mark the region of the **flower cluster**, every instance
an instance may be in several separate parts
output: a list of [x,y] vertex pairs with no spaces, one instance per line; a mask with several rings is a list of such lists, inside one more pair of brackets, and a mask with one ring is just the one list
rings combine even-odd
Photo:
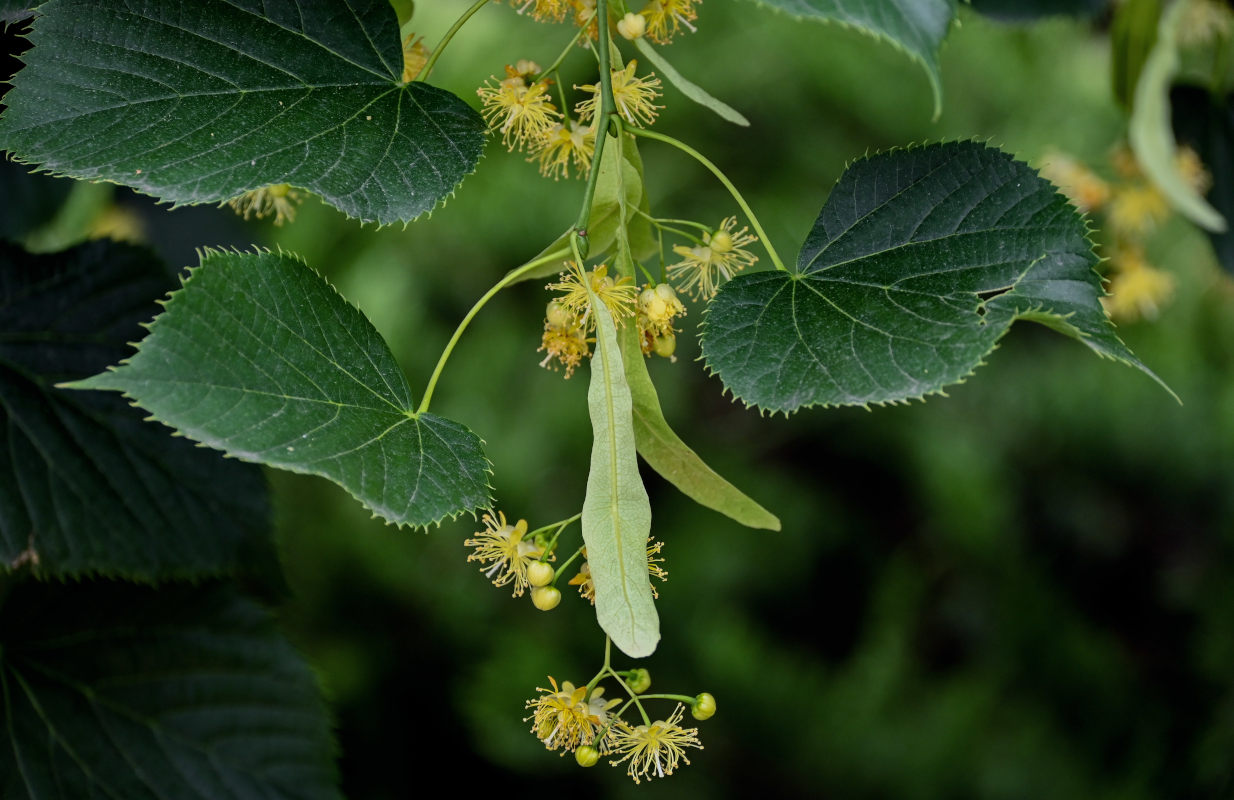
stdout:
[[715,231],[704,234],[700,244],[692,247],[677,245],[672,249],[682,260],[668,267],[668,275],[678,288],[696,298],[709,299],[715,295],[720,284],[729,279],[737,272],[755,263],[758,258],[744,248],[756,240],[746,227],[736,230],[737,217],[729,217],[722,221]]
[[658,720],[649,724],[631,726],[623,720],[618,720],[614,726],[609,747],[611,753],[620,757],[610,763],[615,766],[623,762],[628,762],[627,772],[637,784],[641,778],[664,777],[672,774],[680,762],[690,763],[684,748],[691,747],[702,749],[697,728],[682,728],[679,724],[683,715],[683,706],[679,704],[667,720]]
[[674,354],[676,342],[674,319],[687,313],[685,307],[680,301],[671,285],[664,283],[653,286],[646,286],[638,296],[637,319],[640,336],[640,346],[644,355],[649,356],[653,353],[662,357],[675,359]]
[[[637,60],[632,60],[623,68],[610,71],[613,100],[617,111],[628,124],[639,127],[650,125],[654,122],[661,107],[654,102],[660,95],[661,81],[651,73],[646,77],[635,76],[638,64]],[[584,121],[592,121],[602,102],[600,82],[574,87],[591,95],[575,106],[575,113]]]
[[697,18],[696,3],[702,0],[649,0],[639,13],[646,21],[646,35],[656,43],[667,44],[684,28],[692,32],[697,32],[693,23]]
[[485,513],[482,518],[485,530],[476,533],[474,538],[466,539],[463,545],[475,548],[475,552],[468,556],[468,561],[479,561],[486,565],[480,569],[498,587],[513,584],[513,597],[520,597],[530,585],[528,578],[528,567],[544,555],[544,549],[527,535],[527,521],[520,519],[515,525],[509,525],[503,512],[498,512],[496,518],[490,513]]
[[[1114,179],[1107,180],[1077,160],[1064,154],[1052,153],[1047,156],[1041,174],[1053,183],[1080,211],[1101,215],[1112,240],[1101,248],[1109,255],[1106,263],[1110,295],[1102,299],[1108,313],[1122,319],[1153,318],[1173,294],[1175,283],[1173,276],[1151,265],[1146,255],[1146,244],[1150,234],[1171,214],[1168,201],[1143,173],[1132,151],[1124,145],[1112,151],[1110,160]],[[1183,146],[1175,155],[1174,169],[1198,193],[1203,194],[1211,184],[1211,178],[1196,153]]]
[[541,72],[538,64],[520,61],[518,65],[505,67],[506,77],[499,80],[494,76],[476,91],[482,101],[482,114],[491,131],[502,132],[503,144],[511,151],[528,149],[535,151],[563,116],[549,97],[549,80],[533,80],[529,85],[527,80]]
[[526,701],[526,708],[533,711],[524,721],[532,721],[531,731],[550,750],[572,751],[583,745],[603,745],[603,740],[597,741],[609,727],[609,712],[620,700],[603,700],[604,688],[597,687],[590,690],[585,686],[576,688],[570,681],[564,681],[560,688],[550,675],[551,690],[536,687],[542,696]]

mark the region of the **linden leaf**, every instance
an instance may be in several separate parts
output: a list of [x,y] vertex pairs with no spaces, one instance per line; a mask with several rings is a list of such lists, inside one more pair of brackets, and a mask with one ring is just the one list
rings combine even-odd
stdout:
[[941,47],[956,13],[956,0],[863,0],[857,3],[846,0],[755,0],[761,4],[801,19],[823,22],[833,22],[852,27],[876,38],[886,39],[923,65],[927,74],[935,100],[935,117],[940,112],[942,101],[941,73],[939,58]]
[[1083,219],[1054,188],[1025,164],[996,149],[975,142],[954,142],[895,151],[859,160],[845,171],[825,204],[799,255],[797,270],[741,274],[723,286],[709,306],[702,333],[703,359],[738,399],[766,410],[788,412],[814,405],[862,405],[920,398],[969,376],[1017,318],[1037,321],[1081,341],[1096,353],[1138,368],[1157,379],[1119,340],[1099,301],[1103,291]]
[[156,590],[117,583],[50,585],[28,582],[14,589],[0,612],[0,743],[0,795],[7,800],[75,800],[79,798],[231,800],[336,800],[339,796],[329,720],[309,668],[277,631],[268,614],[230,589],[169,586]]
[[305,264],[289,254],[210,252],[169,300],[131,360],[72,387],[120,390],[159,420],[197,441],[241,459],[328,478],[342,486],[376,514],[393,523],[423,526],[489,505],[488,466],[479,437],[458,423],[427,413],[414,413],[409,386],[385,343],[369,321]]
[[268,509],[261,470],[198,447],[142,420],[143,414],[109,392],[68,392],[54,384],[91,375],[133,352],[127,343],[141,336],[141,324],[157,314],[156,299],[177,283],[173,275],[146,249],[101,240],[58,254],[33,255],[0,241],[0,454],[0,572],[21,568],[41,577],[79,577],[94,573],[147,580],[229,574],[249,568],[267,545]]
[[381,223],[413,220],[445,199],[477,163],[485,140],[480,115],[453,94],[418,82],[402,83],[402,52],[395,10],[384,0],[194,0],[51,0],[41,6],[29,38],[34,45],[5,100],[10,107],[0,119],[0,145],[22,161],[75,178],[112,181],[176,204],[218,203],[264,185],[286,183],[305,188],[351,216]]
[[591,308],[596,321],[596,351],[592,358],[588,400],[594,436],[592,455],[581,520],[582,532],[595,593],[597,621],[619,649],[630,657],[644,657],[653,653],[661,636],[648,573],[647,548],[651,523],[650,502],[640,476],[637,460],[630,388],[626,383],[614,322],[606,307],[592,293]]

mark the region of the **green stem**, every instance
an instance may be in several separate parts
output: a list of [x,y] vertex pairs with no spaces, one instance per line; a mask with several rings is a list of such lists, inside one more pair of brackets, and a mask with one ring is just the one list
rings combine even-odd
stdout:
[[692,147],[672,137],[644,129],[632,128],[630,132],[637,136],[657,140],[671,145],[685,152],[709,170],[728,190],[750,222],[777,270],[786,271],[786,267],[751,209],[735,186],[717,166]]
[[689,232],[664,224],[665,222],[684,223],[696,225],[701,229],[709,233],[713,231],[709,228],[699,223],[691,223],[681,220],[668,220],[656,218],[636,207],[635,206],[634,212],[647,220],[660,231],[667,231],[692,241],[697,244],[702,244],[702,240]]
[[563,50],[549,67],[540,72],[535,78],[536,83],[557,72],[560,66],[568,55],[576,46],[579,39],[584,33],[590,22],[590,17],[588,20],[581,25],[578,31]]
[[553,580],[550,585],[555,587],[557,582],[561,575],[563,575],[568,567],[582,554],[583,547],[579,547],[563,564],[556,568]]
[[603,664],[600,670],[587,685],[587,691],[584,698],[589,698],[592,690],[595,686],[603,677],[606,673],[611,671],[610,663],[611,647],[611,638],[606,635],[605,650],[605,654]]
[[544,561],[551,555],[562,532],[573,522],[581,518],[581,511],[580,513],[558,523],[539,529],[531,534],[532,537],[537,534],[552,527],[558,528],[546,546],[539,560]]
[[504,287],[514,282],[523,275],[538,267],[556,260],[561,260],[569,254],[564,251],[555,251],[554,253],[535,259],[508,273],[480,298],[460,323],[442,353],[430,378],[421,403],[414,414],[418,415],[424,413],[428,410],[436,384],[454,348],[471,321],[491,298]]
[[489,0],[477,0],[474,4],[458,18],[431,53],[424,67],[415,79],[419,81],[425,81],[428,77],[440,56],[455,35],[470,18],[486,4]]
[[[645,725],[650,726],[651,722],[647,714],[640,701],[640,697],[633,691],[619,674],[608,667],[608,672],[620,685],[628,694],[638,710],[643,720]],[[626,710],[624,706],[619,715]],[[626,703],[627,708],[629,703]]]
[[[587,235],[593,199],[598,181],[600,167],[607,136],[608,122],[615,108],[612,92],[609,51],[607,47],[594,47],[599,63],[601,94],[601,102],[599,110],[593,121],[597,135],[590,172],[582,206],[575,227],[575,234],[571,239],[572,245]],[[606,42],[608,34],[607,0],[597,0],[597,11],[600,42]]]
[[688,696],[675,694],[644,694],[639,697],[644,700],[649,699],[662,699],[675,700],[691,706],[694,704],[696,698]]

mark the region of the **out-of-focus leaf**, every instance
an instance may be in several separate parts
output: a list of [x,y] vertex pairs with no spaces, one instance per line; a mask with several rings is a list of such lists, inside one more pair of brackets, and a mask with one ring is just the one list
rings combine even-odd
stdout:
[[478,437],[462,425],[435,415],[413,411],[410,388],[383,339],[359,310],[344,300],[326,281],[296,257],[287,254],[208,252],[202,263],[169,299],[133,358],[74,387],[120,390],[159,420],[195,440],[241,459],[328,478],[344,487],[373,512],[391,523],[424,526],[489,504],[489,465]]
[[89,376],[133,352],[127,343],[141,337],[141,326],[159,311],[155,301],[176,283],[171,273],[143,248],[99,241],[59,254],[35,256],[0,241],[0,454],[0,572],[22,566],[41,576],[68,577],[96,573],[150,580],[237,572],[265,545],[269,519],[261,470],[194,446],[166,429],[143,422],[142,413],[111,393],[66,391],[55,383]]
[[647,547],[651,523],[650,502],[638,470],[630,388],[627,384],[614,323],[606,307],[592,295],[591,308],[596,321],[596,349],[592,359],[588,400],[594,437],[590,468],[581,520],[582,532],[595,593],[597,621],[619,649],[631,658],[651,655],[660,639],[659,624],[648,575]]
[[0,158],[0,195],[3,199],[4,209],[0,217],[0,237],[18,241],[27,234],[52,220],[74,186],[72,182],[34,173],[24,166]]
[[1163,0],[1126,0],[1116,6],[1110,34],[1111,44],[1111,78],[1114,97],[1124,109],[1130,110],[1133,106],[1135,91],[1145,63],[1157,39]]
[[969,376],[1016,319],[1032,319],[1080,341],[1097,353],[1149,372],[1119,340],[1099,301],[1102,291],[1084,221],[1055,189],[1026,165],[998,150],[975,142],[954,142],[894,151],[859,160],[846,170],[825,204],[799,255],[797,269],[740,275],[724,285],[709,306],[702,337],[703,357],[737,399],[766,410],[788,412],[814,405],[862,405],[920,398]]
[[412,220],[436,206],[473,170],[482,152],[485,128],[479,115],[455,95],[419,82],[402,83],[403,59],[395,11],[386,0],[287,0],[275,4],[249,0],[52,0],[41,6],[29,40],[34,44],[6,99],[9,108],[0,119],[0,145],[25,162],[77,178],[113,181],[176,204],[217,203],[264,185],[286,183],[305,188],[351,216],[383,223]]
[[971,0],[973,8],[984,15],[997,19],[1016,22],[1026,22],[1053,16],[1093,17],[1102,11],[1108,4],[1108,0]]
[[0,795],[7,800],[77,800],[88,798],[207,800],[334,800],[339,797],[329,722],[308,667],[276,630],[268,614],[227,588],[170,587],[154,590],[119,584],[41,585],[30,583],[13,590],[0,615],[0,684],[4,724],[0,729]]
[[1178,212],[1210,232],[1219,233],[1227,229],[1227,220],[1204,199],[1180,172],[1175,162],[1177,149],[1171,124],[1170,88],[1179,64],[1178,31],[1188,7],[1187,2],[1174,2],[1161,17],[1157,39],[1145,63],[1136,87],[1133,110],[1128,130],[1129,142],[1142,169]]

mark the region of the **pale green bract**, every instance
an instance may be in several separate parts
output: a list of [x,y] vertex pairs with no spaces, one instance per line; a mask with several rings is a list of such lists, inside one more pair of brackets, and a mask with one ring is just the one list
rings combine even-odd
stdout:
[[218,203],[264,185],[288,183],[311,191],[352,217],[382,223],[413,220],[445,199],[476,165],[485,141],[480,115],[452,93],[421,83],[402,84],[403,58],[395,9],[380,0],[287,0],[277,3],[243,0],[52,0],[41,6],[30,37],[33,46],[4,101],[10,106],[0,120],[0,145],[22,161],[74,178],[112,181],[176,204]]
[[1099,300],[1103,293],[1084,220],[1054,188],[1027,165],[994,148],[972,142],[953,142],[893,151],[854,162],[841,177],[803,245],[795,272],[777,271],[740,275],[724,285],[710,304],[702,331],[702,356],[736,398],[769,411],[785,413],[813,405],[862,405],[917,399],[964,379],[978,366],[1016,319],[1030,319],[1077,339],[1098,354],[1138,368],[1156,378],[1120,341]]
[[375,514],[392,523],[423,526],[489,505],[489,465],[478,437],[462,425],[429,413],[414,414],[410,388],[387,346],[368,320],[301,260],[289,254],[210,252],[170,298],[131,360],[72,386],[121,391],[159,420],[192,439],[242,459],[327,478],[343,486]]
[[660,637],[658,616],[653,599],[648,572],[647,549],[651,523],[650,502],[638,470],[630,389],[627,385],[614,322],[605,305],[591,293],[591,310],[596,322],[596,349],[592,359],[588,400],[594,439],[581,523],[595,595],[597,622],[620,650],[630,657],[646,657],[654,651]]

